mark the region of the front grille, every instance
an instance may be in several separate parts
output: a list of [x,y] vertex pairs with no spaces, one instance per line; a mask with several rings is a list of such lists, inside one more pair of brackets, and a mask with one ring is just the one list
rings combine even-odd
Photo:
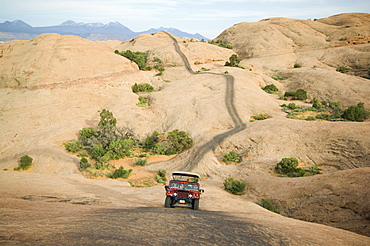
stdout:
[[188,196],[189,192],[178,191],[178,195],[176,195],[180,198],[188,198]]

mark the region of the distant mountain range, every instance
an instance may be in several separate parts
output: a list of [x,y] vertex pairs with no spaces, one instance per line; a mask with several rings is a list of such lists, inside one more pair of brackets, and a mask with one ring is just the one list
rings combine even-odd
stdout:
[[43,33],[57,33],[63,35],[76,35],[93,41],[98,40],[104,41],[107,40],[117,40],[124,41],[129,40],[141,34],[148,33],[154,33],[160,31],[167,31],[179,37],[184,37],[208,40],[209,39],[198,33],[194,34],[187,33],[174,28],[167,28],[163,27],[157,28],[152,28],[146,31],[140,32],[135,32],[118,22],[111,22],[107,24],[99,23],[82,23],[84,22],[77,23],[71,20],[66,21],[61,24],[56,26],[38,27],[34,27],[20,20],[16,20],[12,22],[6,21],[0,24],[0,41],[7,41],[17,39],[32,39]]

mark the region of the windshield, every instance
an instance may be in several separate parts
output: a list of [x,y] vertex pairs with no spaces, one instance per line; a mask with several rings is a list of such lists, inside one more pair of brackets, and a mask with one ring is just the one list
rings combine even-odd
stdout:
[[184,184],[182,183],[175,182],[171,182],[170,184],[170,188],[183,189]]
[[192,190],[198,190],[198,185],[194,184],[186,184],[186,185],[185,189]]

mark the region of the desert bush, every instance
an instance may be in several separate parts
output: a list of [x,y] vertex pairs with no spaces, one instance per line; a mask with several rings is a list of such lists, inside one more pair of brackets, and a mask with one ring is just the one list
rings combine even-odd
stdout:
[[279,80],[283,80],[283,78],[279,76],[275,76],[277,77],[270,77],[273,79],[279,81]]
[[298,89],[295,94],[295,96],[293,96],[293,100],[306,100],[307,98],[307,92],[303,89]]
[[88,160],[84,157],[83,156],[80,160],[79,165],[80,163],[80,171],[84,170],[92,166],[88,163]]
[[220,47],[231,49],[234,48],[230,45],[228,45],[222,42],[224,41],[220,40],[210,40],[209,43],[212,44],[216,45]]
[[185,150],[190,148],[193,144],[193,140],[189,135],[187,132],[178,130],[179,129],[176,129],[168,133],[167,139],[171,142],[173,147],[177,152],[181,152]]
[[125,170],[121,165],[118,169],[116,169],[112,175],[113,180],[114,179],[121,178],[127,179],[132,171],[132,169]]
[[96,141],[96,133],[94,129],[95,128],[89,127],[85,128],[80,129],[77,135],[78,137],[78,139],[83,145],[88,146],[92,146]]
[[297,105],[294,103],[289,103],[287,107],[292,110],[293,110],[297,109]]
[[279,210],[276,207],[269,199],[262,198],[260,202],[258,204],[264,208],[270,211],[280,214]]
[[257,115],[251,116],[251,118],[253,118],[255,120],[263,120],[271,118],[271,116],[267,114],[259,114]]
[[28,170],[32,165],[33,160],[30,156],[26,155],[25,155],[20,158],[18,167],[14,168],[14,170],[20,170],[20,169],[24,170]]
[[134,166],[145,166],[147,163],[147,159],[143,159],[139,158],[135,160]]
[[229,153],[224,155],[223,157],[223,161],[227,163],[238,162],[242,161],[241,160],[241,159],[237,154],[235,151],[230,151]]
[[82,149],[83,148],[83,144],[79,141],[72,141],[74,140],[70,141],[62,144],[64,145],[66,150],[69,152],[75,153]]
[[154,91],[154,87],[151,85],[147,83],[138,83],[140,84],[135,83],[132,87],[132,91],[135,93],[146,92],[150,92]]
[[153,57],[153,61],[155,62],[162,63],[162,60],[161,59],[157,57]]
[[245,190],[247,186],[245,182],[241,180],[236,180],[231,176],[230,176],[226,178],[224,182],[224,186],[225,190],[233,194],[237,194],[240,195],[245,194]]
[[157,173],[156,178],[156,182],[159,183],[165,183],[167,180],[166,175],[166,171],[164,170],[158,170]]
[[337,68],[336,71],[343,73],[348,73],[349,69],[347,67],[341,66]]
[[225,66],[235,67],[239,67],[240,59],[239,60],[238,55],[234,54],[230,56],[229,61],[228,60],[225,64]]
[[140,70],[145,70],[146,66],[147,59],[147,55],[146,53],[137,51],[138,52],[133,52],[130,50],[128,50],[120,52],[117,50],[116,49],[115,53],[121,55],[125,57],[131,61],[136,63],[138,66]]
[[364,103],[358,103],[358,105],[356,106],[351,106],[344,110],[342,117],[346,120],[353,121],[362,122],[367,118],[369,114],[364,108]]
[[317,108],[315,109],[319,109],[323,107],[322,103],[315,97],[314,97],[311,102],[312,103],[312,107]]
[[130,139],[123,139],[125,140],[121,140],[111,141],[106,149],[107,153],[103,155],[108,155],[108,158],[103,162],[106,162],[110,160],[117,160],[131,155],[131,153],[130,151],[133,147],[135,143],[134,144],[134,140]]
[[140,107],[145,107],[149,101],[149,99],[141,96],[138,97],[139,101],[136,105]]
[[298,160],[295,158],[284,158],[276,165],[275,170],[280,174],[285,174],[290,177],[300,177],[304,176],[305,172],[302,168],[297,168],[298,164]]
[[267,85],[261,89],[264,90],[266,92],[272,94],[270,93],[274,93],[278,92],[278,88],[273,84],[268,84],[270,85]]
[[300,68],[302,66],[298,63],[295,63],[294,66],[294,68]]
[[316,118],[312,116],[308,116],[305,120],[310,121],[314,121]]

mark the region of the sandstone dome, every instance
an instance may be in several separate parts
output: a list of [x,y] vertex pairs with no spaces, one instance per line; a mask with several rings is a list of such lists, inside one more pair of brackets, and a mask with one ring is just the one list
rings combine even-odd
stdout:
[[138,70],[136,65],[125,58],[114,54],[113,50],[107,45],[91,41],[73,35],[43,34],[30,41],[7,42],[3,44],[1,48],[0,69],[0,87],[31,87],[55,83],[62,83],[69,82],[81,79],[118,73]]

